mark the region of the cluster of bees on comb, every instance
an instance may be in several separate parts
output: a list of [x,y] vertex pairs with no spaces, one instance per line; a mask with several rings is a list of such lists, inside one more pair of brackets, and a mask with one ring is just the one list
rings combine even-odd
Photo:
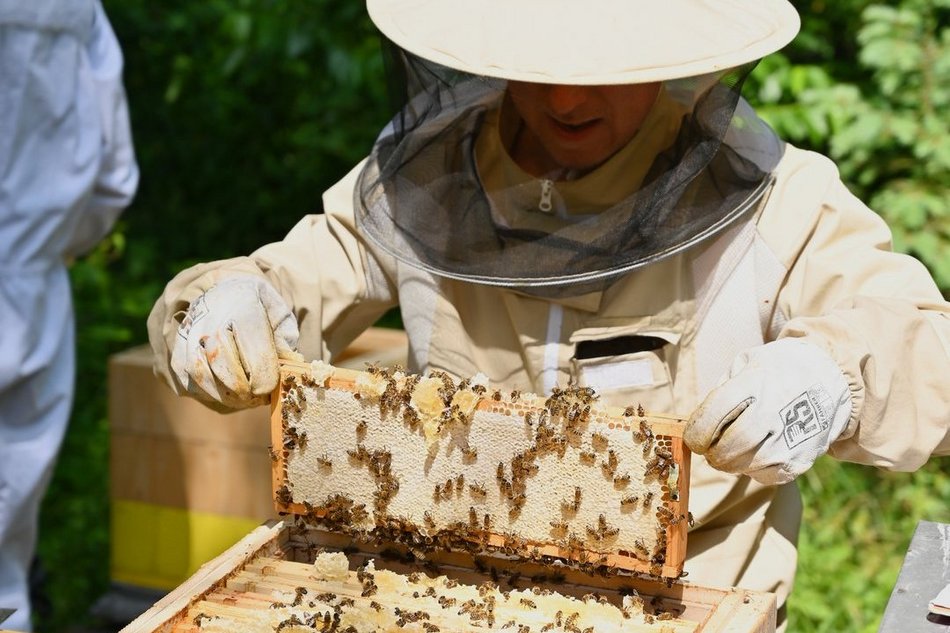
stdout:
[[578,590],[572,596],[538,586],[537,579],[521,577],[517,572],[500,573],[492,567],[492,579],[473,582],[454,573],[444,574],[415,571],[400,573],[389,569],[384,559],[380,568],[373,559],[349,558],[340,552],[327,552],[320,548],[309,562],[298,562],[265,556],[253,560],[229,579],[228,586],[210,593],[189,609],[185,620],[198,630],[291,633],[306,631],[353,633],[400,630],[434,633],[453,631],[505,631],[511,633],[597,633],[644,629],[664,633],[682,632],[695,629],[695,623],[680,619],[683,607],[656,597],[642,596],[630,586],[604,593]]
[[[479,377],[457,381],[444,372],[432,371],[424,377],[374,366],[339,380],[330,366],[315,363],[312,371],[282,377],[280,408],[283,444],[271,456],[282,463],[283,479],[275,494],[279,502],[311,524],[379,546],[400,543],[421,560],[430,550],[501,554],[547,565],[562,564],[604,576],[627,570],[664,577],[669,529],[692,521],[680,505],[680,471],[670,437],[658,433],[639,406],[609,412],[592,389],[573,385],[553,389],[549,397],[490,389]],[[339,413],[332,423],[325,421],[331,411]],[[625,558],[636,562],[634,568],[623,564]],[[354,471],[370,474],[355,479]]]

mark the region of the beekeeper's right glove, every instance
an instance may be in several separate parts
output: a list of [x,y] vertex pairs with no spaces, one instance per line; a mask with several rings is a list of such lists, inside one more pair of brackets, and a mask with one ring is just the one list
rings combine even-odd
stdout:
[[223,279],[192,302],[181,323],[171,358],[171,368],[180,382],[190,393],[203,400],[217,401],[229,408],[243,408],[266,403],[278,380],[278,359],[303,360],[295,350],[299,334],[297,322],[290,308],[274,287],[262,278],[251,275],[236,275]]

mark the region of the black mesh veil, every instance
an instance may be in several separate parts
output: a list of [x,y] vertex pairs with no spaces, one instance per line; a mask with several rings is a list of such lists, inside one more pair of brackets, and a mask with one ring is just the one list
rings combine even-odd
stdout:
[[616,276],[686,249],[717,233],[745,215],[767,190],[780,146],[770,129],[755,117],[747,106],[738,112],[741,86],[754,63],[718,74],[665,82],[663,89],[677,105],[678,125],[670,143],[654,156],[639,187],[597,212],[560,213],[545,217],[542,221],[518,222],[518,205],[526,205],[518,191],[490,191],[480,173],[475,148],[488,116],[503,103],[507,81],[467,74],[426,61],[390,44],[386,48],[399,111],[378,138],[361,174],[355,195],[357,221],[362,231],[380,248],[401,261],[445,277],[514,288],[527,293],[546,296],[574,295],[605,288]]

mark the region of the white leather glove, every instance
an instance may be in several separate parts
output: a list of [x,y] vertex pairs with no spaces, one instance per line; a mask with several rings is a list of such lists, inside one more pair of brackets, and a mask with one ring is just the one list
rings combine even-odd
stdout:
[[297,323],[292,311],[274,287],[262,278],[250,275],[236,275],[221,280],[192,302],[181,324],[171,358],[171,368],[182,385],[192,394],[203,400],[217,401],[229,408],[243,408],[266,403],[278,380],[278,359],[303,360],[294,350],[299,334]]
[[850,420],[852,405],[849,384],[835,361],[815,345],[802,340],[786,338],[753,348],[737,356],[724,382],[712,390],[690,418],[683,438],[693,452],[705,455],[708,462],[721,471],[747,475],[764,484],[775,485],[790,482],[809,468],[841,434]]

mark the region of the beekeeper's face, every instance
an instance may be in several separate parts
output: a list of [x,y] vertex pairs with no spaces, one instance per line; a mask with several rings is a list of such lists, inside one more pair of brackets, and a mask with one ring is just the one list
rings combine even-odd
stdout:
[[508,95],[516,113],[524,123],[522,131],[510,137],[509,149],[513,158],[522,168],[536,176],[555,175],[567,170],[583,173],[597,167],[629,142],[639,129],[654,103],[660,87],[659,83],[620,85],[582,86],[545,84],[510,81],[508,87]]

